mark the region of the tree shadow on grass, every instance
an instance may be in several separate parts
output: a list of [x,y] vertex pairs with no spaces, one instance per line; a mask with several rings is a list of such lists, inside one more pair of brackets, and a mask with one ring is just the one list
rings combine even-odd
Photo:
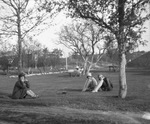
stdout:
[[116,95],[112,96],[112,95],[108,96],[104,96],[106,99],[112,101],[110,100],[119,101],[124,101],[128,102],[129,101],[133,101],[139,99],[138,96],[127,96],[127,97],[123,99]]

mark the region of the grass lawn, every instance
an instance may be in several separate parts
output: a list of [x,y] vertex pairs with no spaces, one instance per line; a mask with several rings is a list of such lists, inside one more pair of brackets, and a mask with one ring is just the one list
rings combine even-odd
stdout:
[[[97,93],[85,92],[81,92],[83,86],[85,82],[86,78],[85,76],[77,77],[69,77],[67,73],[56,74],[36,76],[28,77],[31,85],[31,89],[38,94],[40,97],[36,99],[31,99],[29,98],[21,100],[14,100],[8,97],[12,93],[13,87],[17,79],[18,78],[10,78],[6,76],[0,76],[0,112],[0,122],[8,124],[16,123],[19,124],[23,123],[24,124],[28,124],[32,123],[39,124],[43,123],[50,124],[116,124],[133,123],[131,122],[127,122],[118,120],[119,116],[120,115],[116,113],[123,113],[121,114],[127,113],[134,114],[136,121],[132,122],[134,123],[149,124],[150,121],[140,118],[139,119],[137,113],[150,112],[150,70],[136,69],[127,69],[127,76],[128,92],[127,97],[123,100],[117,97],[119,88],[118,83],[118,72],[109,72],[103,68],[102,70],[92,71],[93,75],[97,80],[97,75],[100,73],[110,78],[114,86],[113,91],[107,92],[102,91]],[[103,112],[109,112],[105,117]],[[108,116],[109,114],[114,116]],[[98,116],[101,115],[101,117]]]

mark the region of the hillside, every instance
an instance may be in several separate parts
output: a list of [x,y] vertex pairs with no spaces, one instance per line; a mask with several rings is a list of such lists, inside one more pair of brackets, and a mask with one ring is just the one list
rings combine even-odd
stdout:
[[127,63],[127,66],[130,67],[139,67],[150,68],[150,51],[148,52],[147,52],[144,54],[143,54],[140,56],[134,59]]

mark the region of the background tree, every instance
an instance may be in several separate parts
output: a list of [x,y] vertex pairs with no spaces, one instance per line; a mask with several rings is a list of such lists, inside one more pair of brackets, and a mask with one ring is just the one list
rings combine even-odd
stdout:
[[0,64],[1,68],[5,73],[5,70],[7,70],[7,74],[8,73],[10,65],[11,67],[14,60],[16,53],[16,46],[4,41],[3,40],[0,44]]
[[58,58],[62,57],[63,55],[63,51],[60,49],[55,48],[54,50],[53,48],[52,54],[56,55]]
[[[76,61],[76,65],[84,66],[81,64],[80,63],[83,63],[83,61],[79,53],[74,51],[73,52],[71,56],[72,59]],[[82,62],[80,62],[80,61],[81,61]]]
[[50,69],[57,68],[55,67],[61,65],[62,50],[58,49],[55,49],[51,51],[47,50],[49,49],[45,47],[43,48],[41,48],[41,52],[38,56],[38,60],[37,64],[38,70],[41,66],[42,67],[44,72],[46,72],[46,68],[47,70],[50,66]]
[[[46,24],[45,21],[53,15],[50,10],[49,13],[44,13],[46,12],[41,10],[42,6],[40,4],[39,6],[38,0],[37,1],[23,0],[1,0],[0,3],[0,12],[1,10],[0,19],[0,30],[0,35],[6,36],[9,38],[13,36],[17,36],[18,52],[18,71],[21,71],[22,69],[22,43],[24,39],[24,38],[29,32],[31,35],[31,31],[37,29],[38,33],[42,30],[37,26]],[[52,7],[51,9],[53,9]],[[50,22],[49,23],[50,25]],[[15,40],[15,37],[14,38]]]
[[49,54],[48,48],[44,48],[43,51],[43,68],[45,72],[45,68],[47,64],[48,52]]
[[7,56],[3,56],[0,58],[0,62],[1,68],[5,73],[6,69],[7,71],[8,72],[9,65],[10,67],[9,61]]
[[63,55],[63,51],[60,49],[54,48],[56,49],[52,49],[54,50],[51,52],[50,58],[51,66],[55,67],[61,63],[61,59],[60,59]]
[[[59,43],[64,45],[68,48],[77,53],[80,55],[84,62],[84,73],[85,75],[85,71],[90,71],[90,70],[92,66],[97,64],[97,62],[99,62],[102,56],[109,45],[110,41],[109,39],[108,41],[108,36],[105,35],[105,30],[102,29],[97,27],[95,24],[84,21],[78,23],[77,22],[73,23],[68,26],[64,26],[59,34]],[[97,58],[95,58],[95,54],[97,53]]]
[[127,46],[131,46],[135,44],[140,45],[138,44],[142,44],[145,42],[141,39],[141,35],[144,30],[143,23],[150,18],[150,13],[146,10],[149,4],[149,0],[98,0],[86,0],[82,1],[78,0],[69,0],[68,5],[69,14],[73,17],[77,17],[85,19],[89,19],[96,23],[101,28],[107,29],[108,32],[112,34],[115,38],[117,42],[119,51],[119,65],[120,69],[119,74],[119,97],[124,98],[126,97],[127,93],[126,73],[125,69],[126,67],[126,58]]
[[26,36],[28,37],[24,38],[23,45],[24,50],[25,48],[25,53],[26,53],[28,57],[27,58],[28,67],[31,68],[29,67],[33,67],[37,68],[38,59],[41,54],[42,54],[42,50],[43,48],[42,44],[38,42],[38,41],[33,39],[31,36]]

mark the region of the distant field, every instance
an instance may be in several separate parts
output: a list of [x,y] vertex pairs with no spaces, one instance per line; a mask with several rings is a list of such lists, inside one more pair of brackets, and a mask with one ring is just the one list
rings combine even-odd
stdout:
[[[150,112],[150,70],[136,69],[127,69],[127,77],[128,91],[127,98],[123,100],[118,98],[117,99],[118,91],[118,72],[110,72],[104,69],[100,69],[102,70],[97,70],[92,72],[95,78],[97,79],[97,75],[100,73],[110,78],[114,86],[113,91],[107,92],[89,93],[91,92],[81,92],[83,86],[85,82],[86,78],[85,76],[77,77],[71,77],[66,73],[46,75],[28,77],[31,84],[31,89],[35,92],[41,96],[37,99],[30,99],[30,98],[23,100],[13,100],[9,97],[12,91],[17,78],[10,78],[7,76],[0,76],[0,107],[0,111],[2,112],[0,115],[0,122],[11,123],[19,123],[17,124],[23,123],[27,124],[34,123],[38,124],[42,123],[51,124],[95,124],[125,124],[121,120],[115,119],[114,121],[115,116],[108,119],[102,118],[97,118],[94,113],[98,110],[101,112],[105,111],[126,113],[128,112],[137,113]],[[144,124],[149,124],[147,120],[141,119],[135,117],[137,122]],[[87,113],[91,113],[93,116],[89,115],[88,117]],[[15,117],[13,113],[15,113]],[[79,117],[79,113],[81,114]],[[80,112],[77,111],[80,110]]]

